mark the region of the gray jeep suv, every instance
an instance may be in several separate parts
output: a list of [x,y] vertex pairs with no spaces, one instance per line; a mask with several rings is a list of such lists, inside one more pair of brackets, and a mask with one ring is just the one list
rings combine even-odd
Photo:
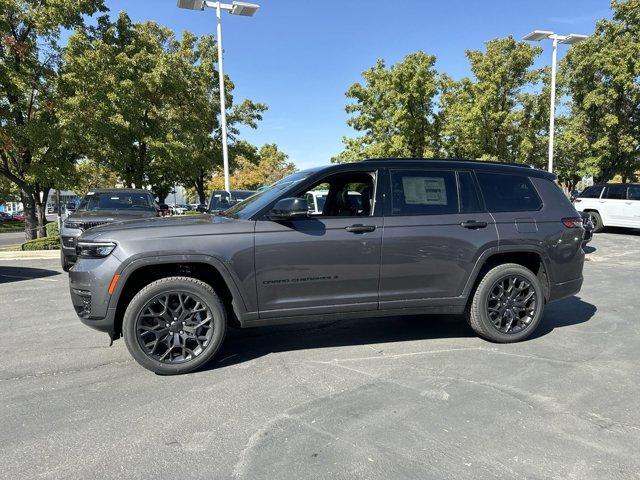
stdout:
[[[72,302],[83,324],[107,332],[112,340],[123,336],[130,353],[143,367],[161,374],[185,373],[209,362],[221,346],[230,320],[244,327],[328,319],[416,314],[464,314],[477,334],[493,342],[519,342],[532,334],[540,322],[545,303],[577,293],[583,281],[582,219],[547,172],[514,165],[474,161],[381,159],[317,168],[295,173],[218,215],[161,218],[99,226],[85,231],[77,243],[78,261],[69,273]],[[322,212],[311,214],[305,194],[320,189],[328,191]],[[361,193],[359,202],[353,202],[353,191]]]
[[79,205],[64,221],[60,232],[61,246],[61,262],[63,270],[67,271],[76,261],[76,243],[78,238],[84,230],[100,225],[120,221],[135,219],[154,217],[158,216],[158,212],[154,197],[148,190],[132,189],[98,189],[89,192],[84,196]]

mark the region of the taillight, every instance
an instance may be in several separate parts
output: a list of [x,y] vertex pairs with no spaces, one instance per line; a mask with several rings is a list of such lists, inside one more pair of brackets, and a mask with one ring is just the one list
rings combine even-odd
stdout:
[[568,218],[563,218],[562,221],[563,225],[567,228],[582,228],[583,226],[583,222],[581,217],[566,217]]

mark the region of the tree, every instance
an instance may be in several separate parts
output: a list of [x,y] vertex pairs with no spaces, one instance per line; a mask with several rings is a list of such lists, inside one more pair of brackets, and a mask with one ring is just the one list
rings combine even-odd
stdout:
[[74,179],[72,187],[76,194],[82,195],[93,189],[100,188],[116,188],[120,182],[117,174],[112,170],[104,166],[93,160],[84,159],[78,162],[76,166]]
[[16,186],[10,181],[6,177],[0,176],[0,205],[4,204],[8,202],[15,202],[19,200],[19,192]]
[[560,152],[564,158],[580,159],[583,172],[594,175],[596,181],[608,181],[618,174],[625,180],[635,178],[640,170],[640,0],[612,1],[613,19],[600,20],[593,35],[586,40],[572,47],[561,63],[561,78],[565,93],[570,95],[568,124],[559,136]]
[[71,132],[76,143],[88,157],[117,172],[127,186],[141,188],[150,184],[149,171],[164,168],[167,138],[171,130],[169,111],[175,96],[176,87],[166,53],[173,39],[171,31],[152,22],[135,23],[122,11],[116,21],[112,23],[107,16],[99,18],[97,27],[75,32],[69,40],[65,55],[65,66],[62,74],[63,86],[67,93],[63,124]]
[[[149,186],[162,203],[176,182],[197,189],[201,202],[205,200],[205,183],[221,160],[219,110],[219,83],[215,66],[217,61],[216,44],[212,36],[197,37],[187,31],[178,41],[169,29],[151,22],[135,23],[123,12],[114,23],[102,17],[95,29],[76,33],[70,38],[63,77],[64,85],[69,91],[65,122],[87,155],[118,173],[126,185],[140,187]],[[238,134],[237,125],[241,123],[254,128],[266,106],[246,100],[238,105],[233,105],[233,82],[226,78],[229,141],[233,145]]]
[[[195,189],[201,203],[206,203],[206,184],[217,168],[222,167],[222,135],[219,117],[220,108],[219,97],[219,78],[216,66],[217,58],[217,46],[212,36],[205,36],[198,38],[186,31],[171,57],[173,74],[178,80],[180,100],[172,112],[173,116],[171,120],[174,128],[172,135],[176,148],[171,156],[172,170],[175,179],[184,186]],[[236,157],[248,153],[247,144],[239,140],[239,124],[254,128],[262,118],[262,113],[267,109],[266,105],[247,100],[235,105],[233,96],[234,84],[229,78],[225,76],[225,88],[227,111],[227,137],[229,145],[230,167],[234,167]]]
[[440,98],[440,108],[443,119],[442,140],[445,155],[456,158],[487,159],[525,163],[541,166],[544,162],[543,138],[546,124],[543,97],[532,88],[542,80],[543,71],[530,69],[541,49],[522,42],[517,42],[511,37],[488,41],[484,52],[471,50],[466,53],[474,77],[455,81],[447,78],[444,83],[443,92]]
[[347,98],[355,99],[346,108],[347,113],[352,114],[347,123],[357,131],[363,133],[361,137],[343,139],[345,150],[333,160],[337,162],[358,160],[367,157],[426,157],[435,155],[440,151],[439,138],[440,115],[435,111],[435,100],[440,91],[440,76],[435,69],[435,56],[419,51],[405,57],[401,62],[387,69],[383,60],[379,60],[373,67],[363,73],[364,84],[358,83],[351,86],[346,93]]
[[25,235],[28,240],[45,234],[46,213],[45,208],[49,191],[54,185],[61,187],[80,154],[67,138],[59,120],[60,109],[63,98],[58,84],[61,49],[58,43],[61,29],[83,28],[85,17],[106,9],[102,0],[59,0],[51,3],[38,0],[0,0],[0,126],[0,174],[18,186],[25,213]]
[[[255,190],[262,186],[270,185],[290,174],[296,172],[296,165],[288,161],[288,155],[278,149],[277,145],[273,144],[264,144],[253,158],[242,155],[237,157],[236,168],[233,173],[232,182],[234,188],[241,189]],[[207,186],[209,190],[219,190],[224,189],[224,180],[221,172],[216,172],[219,173],[209,181]]]

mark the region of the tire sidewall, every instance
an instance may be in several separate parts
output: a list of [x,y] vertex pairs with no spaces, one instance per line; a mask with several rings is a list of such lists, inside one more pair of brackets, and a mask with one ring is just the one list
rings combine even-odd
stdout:
[[[172,277],[156,281],[143,288],[131,301],[127,307],[123,320],[123,334],[126,345],[130,353],[141,366],[156,373],[168,375],[186,373],[197,369],[209,362],[219,349],[225,337],[227,320],[224,307],[212,288],[203,282],[177,277]],[[139,313],[153,298],[161,293],[184,292],[197,296],[210,309],[213,316],[213,324],[214,332],[211,340],[203,352],[193,360],[174,365],[163,363],[148,356],[138,342],[136,331],[136,325]]]
[[598,233],[602,231],[603,229],[602,219],[599,213],[597,212],[589,211],[591,212],[588,212],[591,218],[591,220],[594,226],[593,233],[599,232]]
[[[520,341],[530,336],[537,328],[542,318],[544,307],[544,293],[541,282],[537,276],[527,268],[517,265],[507,265],[509,266],[498,267],[488,272],[484,282],[480,285],[477,291],[480,320],[483,324],[487,339],[502,343],[508,343]],[[526,279],[534,287],[536,294],[536,308],[534,316],[531,322],[527,328],[520,332],[512,334],[508,334],[498,331],[489,317],[487,309],[488,297],[496,282],[502,278],[510,275],[518,275]]]

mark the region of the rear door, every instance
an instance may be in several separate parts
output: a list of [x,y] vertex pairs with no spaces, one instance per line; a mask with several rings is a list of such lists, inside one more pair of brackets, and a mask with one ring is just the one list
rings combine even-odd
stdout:
[[481,252],[488,248],[497,246],[497,231],[492,217],[484,208],[479,197],[473,173],[469,171],[411,168],[389,169],[388,174],[389,199],[386,203],[381,268],[380,309],[415,307],[433,305],[434,299],[446,300],[461,295]]
[[625,211],[624,215],[629,227],[640,228],[640,185],[629,185],[627,192],[627,199],[625,202]]
[[609,184],[606,188],[603,194],[604,201],[601,202],[602,208],[601,214],[602,214],[604,224],[608,226],[617,226],[622,227],[627,226],[630,219],[627,216],[626,202],[627,200],[627,185],[623,184]]

